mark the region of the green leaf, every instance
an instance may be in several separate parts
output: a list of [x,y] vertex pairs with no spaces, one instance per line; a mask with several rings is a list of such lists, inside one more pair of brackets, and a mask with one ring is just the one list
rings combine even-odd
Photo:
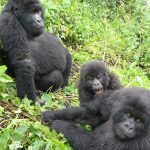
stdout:
[[6,150],[8,146],[8,142],[10,135],[9,134],[9,130],[7,129],[6,131],[5,129],[3,133],[1,133],[0,140],[0,146],[2,150]]
[[0,75],[5,73],[7,69],[7,67],[5,66],[0,66]]
[[29,127],[27,125],[23,125],[19,127],[16,129],[17,132],[22,135],[23,134],[24,134]]
[[23,148],[23,146],[22,146],[20,141],[13,141],[11,145],[9,145],[9,150],[18,150],[19,148]]
[[2,114],[4,111],[4,107],[0,106],[0,116],[2,116]]
[[0,95],[4,98],[8,97],[8,94],[4,93],[0,93]]
[[43,106],[47,107],[51,105],[50,104],[52,103],[52,97],[48,94],[43,94],[41,98],[41,99],[45,101],[45,105]]
[[42,140],[36,139],[33,144],[33,150],[41,150],[44,146],[44,142]]
[[32,133],[34,133],[32,134],[39,136],[37,137],[41,137],[42,133],[41,131],[37,129],[32,126],[29,126],[31,127],[27,130]]

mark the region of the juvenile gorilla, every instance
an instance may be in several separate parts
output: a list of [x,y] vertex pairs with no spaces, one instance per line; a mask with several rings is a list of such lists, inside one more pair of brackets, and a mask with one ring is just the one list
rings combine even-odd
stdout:
[[52,87],[52,91],[64,86],[68,85],[68,80],[72,64],[72,59],[70,54],[66,48],[62,45],[58,38],[49,33],[44,31],[44,21],[43,23],[44,16],[42,7],[38,0],[9,0],[4,9],[0,17],[0,36],[3,46],[3,51],[6,57],[7,67],[8,65],[9,72],[15,76],[17,88],[17,93],[19,98],[24,98],[25,95],[34,102],[38,100],[35,91],[35,87],[41,90],[45,91]]
[[68,140],[72,146],[74,150],[149,150],[150,148],[150,98],[150,91],[144,89],[138,88],[133,88],[131,89],[122,89],[115,92],[111,97],[111,99],[117,99],[115,100],[119,102],[114,103],[112,114],[109,120],[104,124],[96,128],[92,131],[88,132],[76,125],[70,122],[62,120],[57,120],[53,121],[52,128],[53,129],[55,129],[58,133],[62,133]]
[[81,67],[80,76],[78,87],[80,104],[82,106],[84,106],[88,104],[88,102],[92,101],[95,97],[101,96],[106,90],[115,90],[121,88],[122,86],[118,78],[114,73],[110,72],[106,65],[102,62],[98,60],[90,60]]
[[93,127],[95,127],[103,123],[107,120],[109,119],[110,114],[110,110],[113,103],[114,102],[110,100],[110,102],[109,103],[108,99],[114,91],[121,88],[122,86],[117,76],[109,71],[107,67],[103,62],[96,60],[91,60],[86,63],[81,67],[79,85],[78,89],[79,91],[79,100],[80,98],[81,107],[76,107],[66,108],[61,110],[55,111],[47,111],[43,113],[43,121],[47,123],[49,123],[53,120],[59,120],[57,119],[73,121],[74,122],[84,124],[88,124],[92,126]]

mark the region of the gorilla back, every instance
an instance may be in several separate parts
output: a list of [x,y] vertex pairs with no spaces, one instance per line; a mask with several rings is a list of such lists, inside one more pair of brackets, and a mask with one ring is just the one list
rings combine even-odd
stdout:
[[72,60],[71,56],[69,52],[61,43],[58,38],[49,33],[44,32],[44,19],[43,10],[41,5],[38,0],[9,0],[4,9],[0,17],[0,35],[3,46],[3,51],[6,56],[6,60],[9,71],[11,73],[15,76],[17,88],[17,93],[19,98],[24,98],[25,95],[34,102],[38,99],[35,93],[35,87],[44,91],[48,90],[51,86],[51,90],[53,91],[61,87],[68,85],[68,81],[72,64]]

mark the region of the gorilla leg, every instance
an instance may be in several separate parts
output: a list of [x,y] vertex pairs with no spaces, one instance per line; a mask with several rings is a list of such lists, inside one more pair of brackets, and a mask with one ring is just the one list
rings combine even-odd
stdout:
[[61,72],[57,70],[55,70],[51,72],[50,73],[45,75],[40,78],[40,80],[36,81],[36,84],[37,88],[43,91],[46,91],[50,88],[51,91],[55,91],[57,89],[62,85],[64,81],[63,82],[63,77]]
[[64,85],[62,85],[62,89],[64,86],[68,86],[69,82],[69,80],[68,82],[71,70],[72,64],[72,59],[71,55],[67,50],[66,52],[66,56],[67,60],[66,67],[63,73],[62,73],[64,81]]
[[74,124],[67,121],[59,120],[55,120],[52,125],[52,129],[55,129],[58,133],[62,133],[63,134],[65,138],[67,138],[70,143],[73,147],[74,150],[86,150],[90,149],[89,144],[89,135],[90,133]]

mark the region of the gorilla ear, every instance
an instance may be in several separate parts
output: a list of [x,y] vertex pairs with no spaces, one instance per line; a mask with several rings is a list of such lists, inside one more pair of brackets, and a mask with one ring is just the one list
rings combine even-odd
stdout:
[[119,89],[119,88],[123,87],[121,84],[121,83],[119,79],[114,73],[110,72],[109,75],[110,80],[109,84],[108,89],[113,90]]

